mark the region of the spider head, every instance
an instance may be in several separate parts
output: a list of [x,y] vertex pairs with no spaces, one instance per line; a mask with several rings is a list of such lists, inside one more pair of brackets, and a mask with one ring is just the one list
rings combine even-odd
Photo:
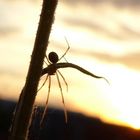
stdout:
[[58,55],[54,52],[50,52],[48,56],[48,57],[51,63],[52,62],[54,64],[58,62],[59,58],[58,60]]

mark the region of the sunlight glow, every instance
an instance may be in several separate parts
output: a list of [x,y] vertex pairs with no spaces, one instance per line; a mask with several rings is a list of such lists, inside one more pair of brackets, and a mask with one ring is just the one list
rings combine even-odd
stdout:
[[119,67],[117,66],[114,70],[114,74],[110,75],[110,76],[112,79],[111,84],[111,88],[110,99],[114,107],[119,111],[118,116],[116,114],[116,118],[120,119],[118,120],[123,120],[125,123],[130,125],[135,128],[140,128],[140,113],[139,108],[140,104],[139,99],[140,101],[139,86],[140,76],[137,75],[140,75],[138,72],[131,70],[129,70],[123,66],[120,65]]
[[[133,68],[133,60],[130,66],[128,57],[134,55],[131,53],[137,53],[139,59],[140,44],[139,38],[140,32],[140,27],[139,8],[138,10],[126,8],[122,9],[109,4],[97,5],[77,5],[78,7],[65,5],[65,2],[59,2],[56,14],[56,18],[51,33],[49,47],[47,51],[56,51],[59,55],[59,50],[61,55],[66,50],[67,46],[64,36],[68,39],[71,48],[70,49],[66,56],[69,62],[76,64],[98,75],[103,76],[109,80],[110,84],[109,86],[105,80],[100,80],[94,79],[76,70],[71,69],[61,70],[67,80],[69,87],[69,92],[67,93],[64,87],[64,93],[68,109],[81,112],[87,115],[98,117],[107,122],[130,126],[136,129],[140,129],[140,84],[140,64],[138,59],[134,58],[136,67]],[[1,58],[0,63],[0,83],[1,87],[0,92],[0,98],[8,98],[17,99],[24,84],[30,61],[30,57],[38,24],[39,17],[41,6],[41,2],[36,3],[29,1],[15,1],[11,2],[2,0],[4,5],[0,4],[1,12],[0,35],[1,38],[0,43],[0,54]],[[54,76],[52,83],[51,95],[49,103],[55,106],[63,106],[62,104],[59,87]],[[37,102],[44,104],[47,96],[47,83],[37,95]],[[95,56],[93,55],[98,51],[101,55]],[[112,56],[109,61],[107,56]],[[100,59],[100,56],[103,56],[104,60]],[[127,58],[123,55],[128,54]],[[55,46],[52,42],[56,42]]]

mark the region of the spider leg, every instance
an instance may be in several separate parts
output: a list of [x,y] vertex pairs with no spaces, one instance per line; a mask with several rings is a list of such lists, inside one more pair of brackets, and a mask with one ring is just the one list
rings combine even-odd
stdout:
[[[45,57],[49,64],[50,64],[50,62],[46,54]],[[46,62],[45,63],[48,65]]]
[[[44,60],[45,64],[48,66],[47,62]],[[47,59],[47,61],[48,61],[48,60]]]
[[41,90],[41,89],[45,84],[49,76],[50,75],[47,75],[45,80],[41,86],[37,91],[37,92]]
[[[66,38],[65,36],[65,39],[68,47],[64,54],[60,57],[59,61],[64,57],[70,48],[70,46]],[[64,59],[66,60],[65,57]]]
[[46,104],[42,117],[40,122],[40,126],[42,126],[45,116],[47,111],[49,98],[50,94],[51,82],[51,77],[52,76],[48,75],[49,81],[48,89],[48,93],[47,97]]
[[[41,90],[41,89],[45,84],[49,76],[49,74],[47,75],[45,80],[41,86],[37,91],[37,92]],[[44,63],[48,66],[47,62],[44,60]],[[46,55],[45,56],[45,58],[47,59],[48,63],[49,61]]]
[[60,75],[62,78],[66,86],[67,91],[68,93],[68,85],[65,78],[61,73],[59,70],[57,70]]
[[68,63],[67,59],[64,57],[64,60]]
[[61,94],[63,106],[64,106],[64,109],[65,121],[67,124],[67,117],[68,119],[67,114],[67,112],[64,99],[62,88],[59,78],[58,73],[56,71],[56,75],[59,86]]

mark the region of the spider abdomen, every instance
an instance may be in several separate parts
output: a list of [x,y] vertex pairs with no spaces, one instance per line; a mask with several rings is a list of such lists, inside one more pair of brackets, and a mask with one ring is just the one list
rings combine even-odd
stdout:
[[50,61],[50,62],[55,63],[57,63],[59,59],[58,60],[58,55],[54,52],[50,52],[48,56],[48,57]]

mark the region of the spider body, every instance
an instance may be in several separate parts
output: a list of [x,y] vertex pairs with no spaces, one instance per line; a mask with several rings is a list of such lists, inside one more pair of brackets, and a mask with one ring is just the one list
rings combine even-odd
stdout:
[[53,52],[50,52],[48,56],[50,62],[53,64],[57,63],[59,60],[57,53]]
[[53,52],[51,52],[48,54],[48,58],[47,58],[50,65],[48,65],[49,68],[48,75],[55,75],[56,71],[57,71],[56,66],[55,66],[58,61],[59,61],[59,57],[58,57],[57,53]]
[[54,75],[55,75],[55,74],[57,70],[55,64],[57,63],[53,63],[48,66],[49,70],[48,71],[48,75],[51,75],[49,76]]

